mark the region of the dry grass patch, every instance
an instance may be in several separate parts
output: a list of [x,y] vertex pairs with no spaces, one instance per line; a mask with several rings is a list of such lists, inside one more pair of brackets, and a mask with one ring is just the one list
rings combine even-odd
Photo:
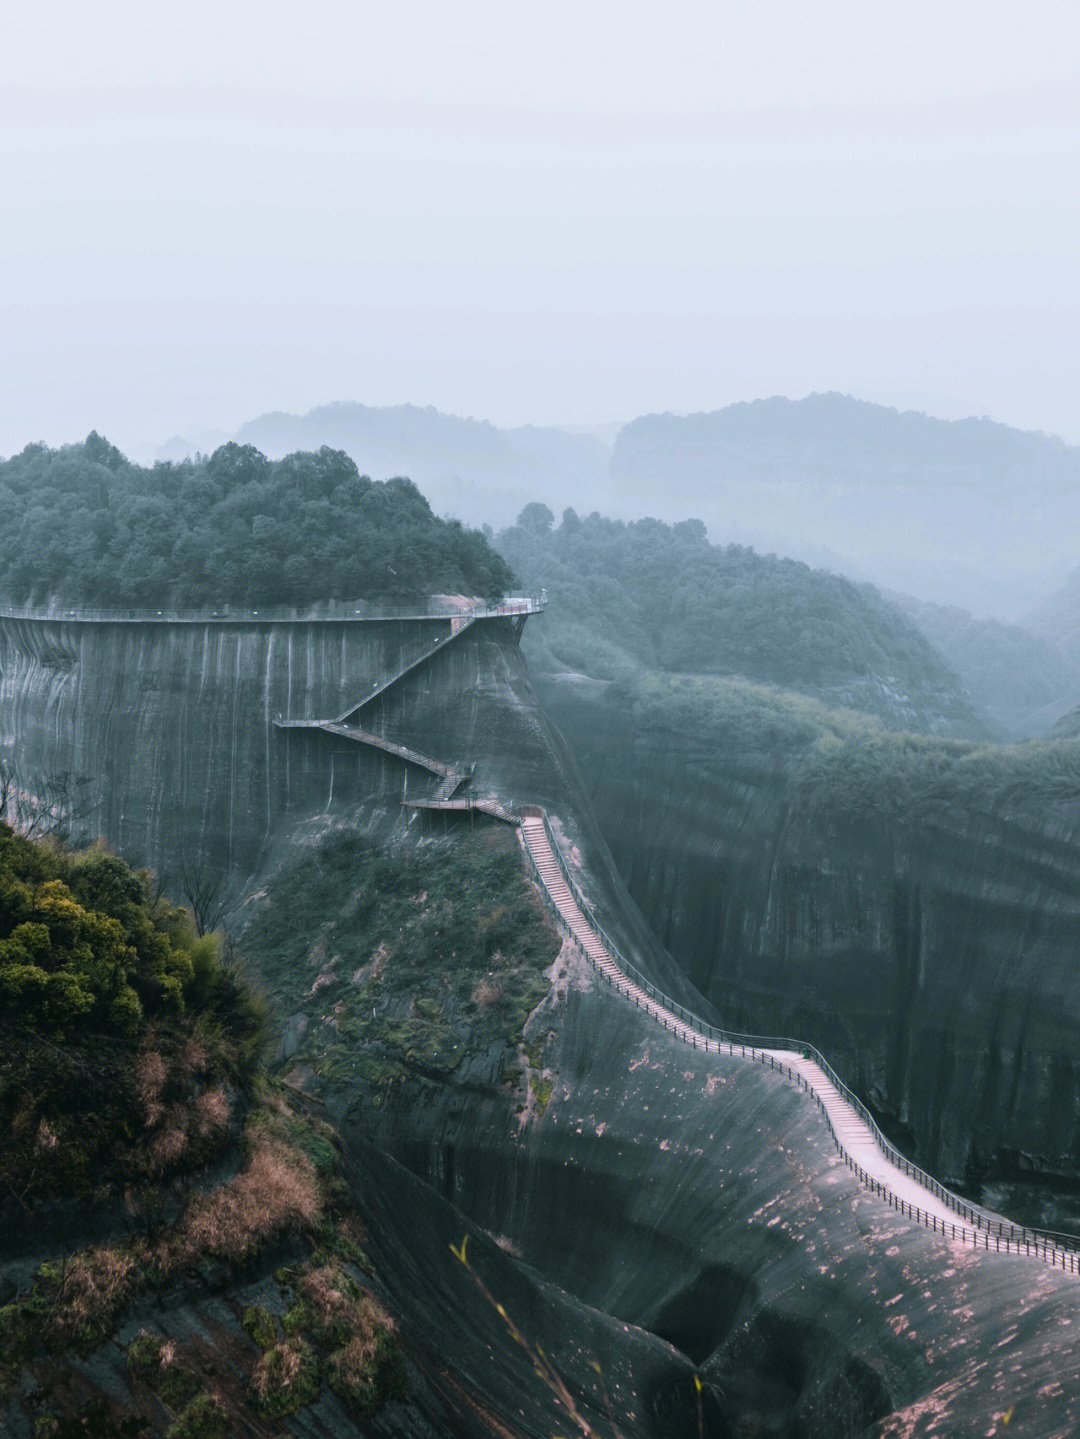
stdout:
[[310,1227],[322,1213],[322,1199],[313,1167],[305,1155],[277,1140],[260,1135],[256,1138],[246,1169],[211,1194],[194,1197],[172,1236],[164,1244],[169,1268],[182,1267],[207,1254],[234,1262],[242,1261],[286,1229],[295,1226]]
[[224,1090],[219,1086],[205,1091],[197,1097],[194,1103],[194,1128],[201,1139],[217,1138],[227,1129],[231,1115],[231,1106]]
[[153,1173],[159,1174],[176,1165],[186,1154],[188,1147],[188,1138],[186,1126],[186,1116],[181,1108],[178,1114],[175,1110],[170,1112],[168,1120],[156,1135],[151,1143],[149,1153],[150,1166]]
[[317,1398],[319,1392],[318,1363],[309,1346],[298,1334],[267,1350],[257,1362],[252,1373],[251,1388],[261,1410],[268,1415],[279,1417],[290,1414]]
[[210,1054],[205,1045],[200,1039],[193,1035],[186,1038],[180,1053],[178,1065],[181,1078],[187,1081],[207,1074],[211,1066]]
[[167,1078],[167,1067],[163,1056],[155,1050],[148,1050],[139,1054],[134,1066],[136,1096],[143,1111],[146,1127],[151,1128],[160,1122],[165,1112],[162,1097]]
[[481,978],[476,984],[471,993],[471,1000],[479,1007],[483,1008],[498,1002],[504,994],[504,985],[501,979],[492,975],[488,975]]
[[127,1298],[132,1287],[137,1265],[135,1256],[117,1247],[107,1245],[88,1249],[78,1254],[61,1266],[57,1275],[59,1287],[51,1317],[51,1328],[58,1337],[86,1342],[108,1332],[113,1316]]
[[300,1293],[314,1322],[316,1329],[325,1333],[351,1322],[353,1312],[356,1307],[356,1286],[335,1266],[323,1266],[309,1271],[303,1277],[300,1283]]
[[370,1414],[389,1400],[403,1400],[407,1395],[407,1374],[403,1357],[394,1340],[394,1321],[372,1295],[365,1293],[354,1307],[351,1319],[351,1333],[342,1346],[331,1355],[328,1365],[328,1378],[332,1390],[350,1409],[361,1414]]

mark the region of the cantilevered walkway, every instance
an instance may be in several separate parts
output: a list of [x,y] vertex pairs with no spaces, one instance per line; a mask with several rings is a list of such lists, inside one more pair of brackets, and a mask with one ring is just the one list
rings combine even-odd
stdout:
[[303,609],[270,606],[258,609],[229,605],[213,610],[136,610],[47,607],[0,605],[0,617],[40,622],[64,622],[73,624],[241,626],[306,625],[314,623],[355,624],[459,618],[465,613],[474,619],[513,618],[519,631],[528,615],[541,612],[546,604],[546,593],[542,591],[538,596],[508,596],[493,604],[473,604],[463,609],[461,602],[451,597],[433,597],[423,611],[410,606],[396,608],[383,604],[328,601],[321,605]]
[[[518,641],[529,614],[541,614],[546,604],[546,591],[534,596],[508,597],[494,605],[435,612],[410,618],[449,620],[449,627],[416,656],[387,675],[372,680],[369,689],[345,710],[328,718],[275,718],[274,725],[282,729],[320,730],[393,755],[437,775],[440,781],[433,794],[424,802],[409,801],[412,807],[437,808],[481,808],[493,813],[502,809],[494,799],[463,804],[452,802],[455,794],[469,779],[471,771],[450,765],[362,728],[356,723],[362,711],[434,658],[479,621],[491,619],[513,619]],[[499,812],[498,817],[509,818],[508,813]]]
[[844,1086],[821,1055],[811,1047],[787,1041],[729,1035],[706,1024],[665,995],[624,961],[589,909],[569,873],[543,809],[524,805],[519,813],[523,845],[559,921],[586,958],[615,989],[683,1042],[704,1052],[739,1056],[777,1071],[808,1093],[821,1108],[841,1156],[862,1183],[894,1208],[952,1240],[989,1251],[1035,1256],[1070,1273],[1080,1273],[1080,1238],[1012,1225],[1008,1220],[962,1200],[900,1154],[884,1137],[863,1105]]

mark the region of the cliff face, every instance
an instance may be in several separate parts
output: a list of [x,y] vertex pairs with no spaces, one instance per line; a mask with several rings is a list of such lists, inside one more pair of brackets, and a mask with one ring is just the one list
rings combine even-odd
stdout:
[[[861,1188],[840,1161],[817,1108],[792,1087],[750,1063],[695,1054],[612,994],[578,960],[559,966],[552,994],[536,1011],[525,1033],[554,1082],[546,1111],[515,1119],[496,1086],[394,1087],[381,1108],[352,1108],[345,1090],[325,1094],[372,1180],[370,1224],[381,1235],[394,1304],[429,1332],[446,1332],[438,1316],[448,1285],[445,1250],[467,1234],[477,1270],[530,1342],[540,1343],[558,1371],[597,1400],[573,1316],[588,1316],[586,1355],[602,1367],[620,1433],[657,1439],[700,1433],[710,1439],[745,1434],[801,1439],[994,1431],[994,1421],[1012,1405],[1038,1416],[1039,1432],[1066,1434],[1080,1421],[1071,1376],[1080,1360],[1069,1317],[1075,1314],[1075,1279],[1029,1261],[967,1250],[907,1220]],[[509,1340],[484,1351],[460,1342],[465,1380],[489,1391]],[[500,1247],[524,1259],[527,1269],[515,1277],[489,1240],[497,1236]],[[562,1297],[561,1312],[545,1314],[536,1301],[540,1293]],[[519,1413],[541,1384],[533,1378],[513,1402]],[[387,1152],[401,1160],[417,1183],[392,1174]],[[695,1412],[694,1374],[705,1386],[700,1420]]]
[[936,1173],[956,1178],[1029,1169],[1068,1175],[1080,1174],[1080,1066],[1074,1040],[1080,1018],[1080,980],[1075,939],[1080,911],[1080,793],[1053,798],[1025,792],[1023,774],[980,799],[942,783],[936,797],[911,807],[883,793],[880,806],[843,813],[797,779],[795,758],[763,737],[673,729],[590,687],[566,682],[545,687],[549,710],[580,758],[604,832],[628,887],[660,938],[733,1028],[811,1040],[897,1127],[897,1137]]
[[448,764],[476,767],[467,793],[496,793],[505,804],[540,802],[561,817],[582,858],[584,882],[612,913],[614,928],[631,955],[689,1001],[686,982],[655,943],[626,894],[597,830],[573,760],[539,709],[510,618],[482,619],[451,641],[449,619],[119,623],[0,616],[0,756],[24,798],[66,812],[73,838],[102,836],[130,862],[155,868],[169,892],[182,899],[224,877],[217,902],[227,910],[301,831],[344,821],[372,833],[404,821],[401,797],[430,795],[438,781],[432,774],[393,755],[322,731],[276,728],[274,719],[332,718],[443,638],[444,647],[363,712],[363,727]]
[[[250,872],[273,829],[295,809],[302,812],[328,800],[330,769],[309,745],[297,744],[273,726],[273,718],[336,713],[378,675],[426,640],[422,626],[395,623],[216,624],[42,622],[0,619],[0,729],[22,788],[48,796],[62,783],[71,798],[73,832],[103,833],[124,855],[171,873],[183,853],[242,872]],[[369,752],[354,757],[361,771],[377,772],[381,762]]]
[[[344,865],[314,941],[306,932],[290,999],[369,1067],[364,1083],[320,1071],[318,1053],[298,1078],[317,1091],[342,1132],[390,1306],[440,1394],[484,1398],[454,1432],[548,1435],[556,1412],[494,1306],[502,1303],[531,1342],[541,1343],[600,1433],[607,1406],[593,1363],[600,1364],[619,1432],[648,1439],[752,1433],[797,1439],[866,1433],[988,1432],[1011,1404],[1028,1404],[1047,1434],[1076,1431],[1075,1280],[1032,1260],[973,1254],[908,1221],[859,1186],[839,1160],[817,1108],[777,1076],[731,1058],[704,1061],[611,992],[565,948],[525,1024],[467,1063],[424,1051],[423,1026],[451,1007],[437,988],[453,985],[460,1013],[493,1005],[494,946],[454,943],[455,976],[435,943],[428,964],[435,992],[387,994],[401,928],[377,934],[354,868]],[[0,655],[3,738],[27,790],[66,770],[86,779],[82,828],[103,830],[133,856],[175,869],[188,856],[259,884],[243,914],[296,909],[296,869],[318,870],[320,853],[301,844],[332,829],[378,831],[444,823],[400,812],[401,762],[327,734],[273,730],[272,717],[342,712],[364,687],[427,645],[434,624],[201,627],[116,627],[7,621]],[[782,756],[761,752],[730,778],[707,749],[678,749],[667,735],[635,740],[631,711],[600,702],[572,735],[588,760],[609,756],[600,795],[619,851],[654,867],[660,919],[679,937],[724,845],[741,857],[743,993],[770,998],[754,930],[831,945],[851,991],[825,1018],[855,1035],[879,998],[887,935],[903,932],[910,993],[930,969],[924,928],[941,867],[927,869],[917,900],[874,907],[876,867],[902,850],[866,850],[873,828],[850,838],[843,867],[809,820],[785,817]],[[474,789],[547,806],[581,857],[582,880],[621,947],[688,1002],[615,875],[569,752],[543,718],[508,624],[477,624],[384,698],[364,725],[454,764],[475,764]],[[812,904],[797,887],[754,898],[765,821],[780,874],[786,832],[803,839],[820,887]],[[362,998],[382,1036],[367,1045],[323,987],[331,969]],[[1053,923],[1072,911],[1056,895],[1050,844],[1025,915],[1036,939],[1040,898]],[[416,914],[430,908],[433,940],[445,921],[433,883],[420,876],[397,898]],[[489,1305],[448,1250],[470,1234],[470,1260],[493,1297]],[[933,1089],[957,1123],[960,1063]],[[1064,971],[1057,1004],[1063,1042],[1069,1020]],[[377,1047],[391,1038],[402,1056],[394,1070]],[[967,888],[992,849],[983,848],[968,869]],[[913,1076],[916,1059],[902,1053],[896,1072]],[[725,890],[709,912],[722,929]],[[929,1024],[913,1000],[907,1022]],[[705,1384],[699,1428],[695,1376]]]

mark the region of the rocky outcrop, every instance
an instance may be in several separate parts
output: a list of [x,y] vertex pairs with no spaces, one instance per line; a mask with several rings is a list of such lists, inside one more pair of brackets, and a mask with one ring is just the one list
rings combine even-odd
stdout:
[[[905,1219],[859,1186],[839,1159],[818,1111],[799,1091],[745,1061],[696,1054],[611,993],[581,962],[573,962],[528,1028],[555,1080],[549,1105],[520,1124],[493,1087],[481,1094],[453,1084],[415,1094],[401,1088],[381,1110],[351,1110],[346,1092],[326,1093],[365,1172],[377,1178],[370,1221],[389,1249],[379,1252],[395,1306],[428,1332],[442,1332],[457,1280],[447,1267],[447,1249],[468,1234],[475,1269],[530,1343],[538,1344],[575,1391],[601,1410],[599,1364],[620,1433],[637,1436],[829,1436],[989,1432],[1005,1411],[1029,1412],[1045,1434],[1066,1434],[1080,1419],[1068,1377],[1080,1367],[1079,1341],[1070,1337],[1076,1280],[1031,1260],[963,1249]],[[507,1359],[511,1340],[483,1331],[493,1350],[472,1346],[465,1377],[490,1384]],[[534,1377],[516,1405],[527,1416],[544,1386]],[[703,1384],[701,1430],[696,1416],[695,1374]],[[518,1275],[506,1255],[525,1260]]]
[[[531,1069],[527,1100],[502,1066],[503,1049],[439,1067],[413,1041],[425,1013],[405,995],[391,1017],[406,1071],[365,1084],[309,1069],[295,1077],[317,1091],[345,1139],[351,1184],[406,1352],[431,1388],[430,1423],[449,1408],[456,1432],[546,1435],[568,1420],[496,1306],[548,1357],[594,1428],[647,1439],[755,1433],[791,1439],[870,1433],[989,1432],[1007,1410],[1029,1413],[1047,1435],[1076,1431],[1075,1280],[1037,1261],[955,1249],[864,1191],[841,1162],[818,1109],[772,1072],[689,1050],[621,999],[564,950],[519,1037]],[[185,854],[228,870],[253,914],[267,890],[289,908],[289,863],[303,863],[302,842],[333,827],[416,834],[442,817],[406,819],[400,809],[402,761],[322,732],[275,732],[272,717],[341,713],[374,674],[427,642],[429,622],[390,635],[314,620],[284,634],[281,626],[89,628],[62,621],[4,621],[0,690],[3,737],[28,791],[64,769],[86,780],[84,824],[106,832],[135,858],[174,867]],[[945,862],[931,849],[923,870],[914,841],[865,820],[835,849],[829,824],[792,804],[782,754],[762,745],[731,775],[717,767],[715,746],[635,734],[633,710],[603,694],[568,737],[589,764],[605,753],[612,773],[595,787],[627,871],[673,937],[724,933],[728,890],[708,886],[729,847],[745,894],[735,935],[748,956],[732,989],[746,1008],[775,999],[768,959],[774,934],[834,963],[852,992],[832,1009],[806,1001],[810,968],[788,988],[802,1033],[863,1063],[862,1024],[880,1023],[885,1040],[881,1083],[913,1079],[917,1066],[880,993],[907,995],[909,1032],[923,1038],[933,1019],[915,1002],[935,962],[943,973],[935,1003],[970,995],[963,925],[954,917],[946,935],[965,963],[949,972],[927,937]],[[626,955],[692,1005],[695,991],[648,934],[614,871],[569,750],[544,719],[508,623],[474,628],[373,706],[364,726],[474,771],[473,786],[548,808],[601,917]],[[1059,880],[1070,838],[1063,831],[1015,898],[1033,948],[1073,917]],[[959,1074],[937,1067],[922,1094],[942,1107],[939,1135],[960,1134]],[[325,905],[330,936],[370,920],[348,872]],[[306,956],[291,1013],[319,1010],[325,953]],[[986,836],[963,870],[969,930],[977,933],[978,870],[996,849]],[[453,975],[453,1009],[487,1004],[481,973]],[[703,944],[692,972],[732,1010]],[[1062,963],[1054,996],[1064,1043],[1069,992]],[[319,1021],[348,1045],[362,1047],[333,1010]],[[978,827],[958,820],[950,841],[958,857]],[[366,929],[360,942],[375,969],[387,952]],[[1049,1034],[1047,1010],[1032,1007],[1025,1032]],[[761,870],[759,834],[769,820],[772,860]],[[468,1235],[471,1273],[449,1251]],[[887,862],[894,865],[888,905],[877,896]],[[816,874],[812,900],[791,879]],[[996,850],[1018,839],[1005,824]],[[422,884],[408,906],[432,901]]]
[[[74,838],[103,836],[130,862],[155,868],[169,892],[183,900],[212,890],[214,915],[223,914],[258,886],[258,877],[302,832],[342,820],[374,833],[399,821],[402,797],[431,794],[437,777],[395,756],[320,730],[279,729],[274,720],[336,717],[451,631],[450,618],[364,620],[103,622],[65,616],[41,620],[0,615],[0,760],[30,807],[48,807]],[[587,881],[604,899],[623,944],[645,965],[690,997],[685,981],[660,950],[626,894],[598,832],[573,759],[540,710],[510,617],[479,620],[364,710],[364,728],[472,773],[471,792],[497,794],[504,804],[539,802],[558,814],[581,853]]]
[[[922,1164],[953,1180],[1020,1171],[1080,1174],[1080,1066],[1073,1043],[1080,1014],[1074,937],[1080,912],[1080,769],[1075,745],[1051,756],[1039,747],[982,751],[911,798],[894,776],[859,786],[856,770],[873,759],[873,739],[846,749],[833,738],[835,774],[853,785],[854,798],[837,785],[809,783],[809,755],[818,736],[812,724],[792,749],[760,727],[688,731],[589,685],[546,684],[548,708],[580,758],[605,835],[628,886],[661,939],[732,1028],[804,1039],[816,1043],[862,1096],[874,1104]],[[912,762],[923,773],[955,752],[944,747]]]

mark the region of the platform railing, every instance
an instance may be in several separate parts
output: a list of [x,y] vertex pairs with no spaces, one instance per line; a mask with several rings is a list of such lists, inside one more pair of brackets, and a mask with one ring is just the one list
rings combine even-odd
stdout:
[[311,607],[221,605],[214,609],[184,610],[166,607],[135,610],[101,607],[71,607],[54,601],[44,606],[17,606],[0,603],[0,618],[45,622],[124,624],[197,624],[230,625],[304,624],[331,621],[364,622],[466,618],[500,618],[542,613],[546,606],[546,593],[505,597],[497,603],[462,603],[435,597],[427,598],[424,609],[415,604],[396,605],[363,601],[330,601]]
[[[516,812],[522,817],[541,818],[552,855],[580,911],[619,971],[652,1001],[680,1023],[674,1032],[687,1043],[693,1042],[683,1030],[725,1051],[755,1061],[781,1072],[811,1096],[821,1109],[837,1148],[852,1172],[896,1209],[934,1230],[984,1249],[1032,1255],[1074,1274],[1080,1272],[1080,1236],[1015,1224],[953,1193],[926,1171],[908,1159],[884,1135],[871,1114],[815,1046],[799,1040],[730,1032],[709,1024],[661,990],[622,954],[621,950],[596,917],[595,911],[570,871],[547,814],[540,806],[524,805]],[[802,1074],[784,1062],[776,1051],[791,1051],[816,1064],[832,1086],[865,1123],[876,1146],[891,1164],[924,1188],[963,1222],[959,1227],[904,1200],[879,1179],[868,1174],[846,1149],[834,1126],[823,1098]],[[549,890],[527,843],[523,845],[540,887],[561,928],[568,933],[588,962],[596,964],[569,926]],[[655,1013],[651,1016],[668,1028],[666,1018]]]

